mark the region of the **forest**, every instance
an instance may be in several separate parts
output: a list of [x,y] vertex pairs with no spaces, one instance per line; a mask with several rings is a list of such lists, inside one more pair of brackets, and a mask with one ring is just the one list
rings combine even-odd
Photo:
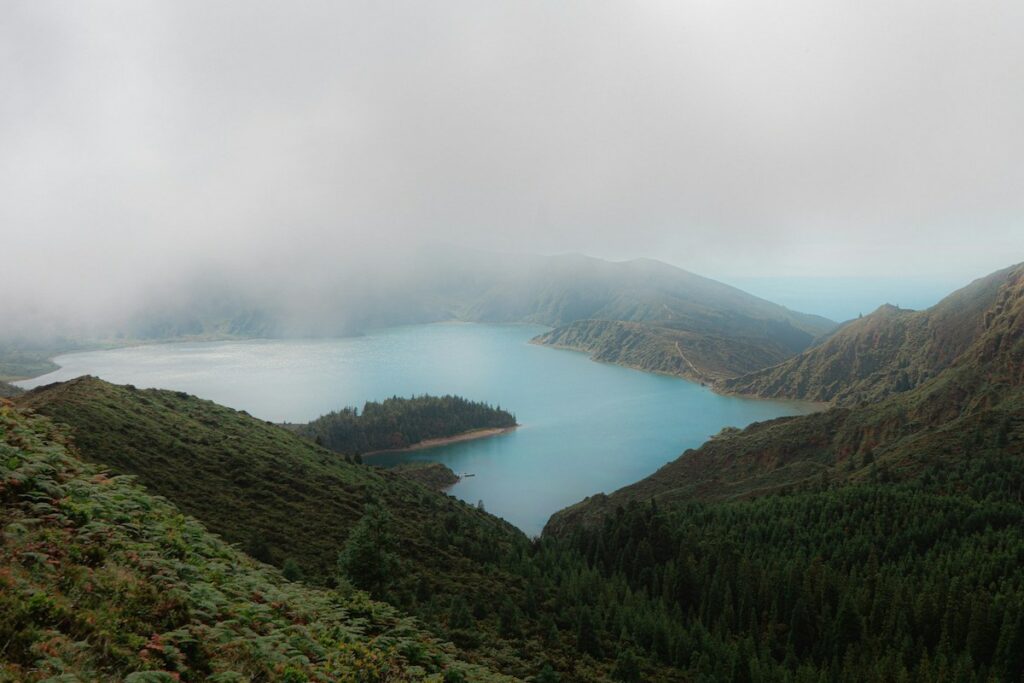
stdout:
[[429,439],[446,438],[474,430],[497,428],[510,428],[517,425],[515,415],[498,407],[452,395],[438,396],[423,395],[410,398],[393,397],[380,402],[366,402],[361,413],[355,407],[348,407],[322,416],[306,424],[285,426],[333,451],[354,455],[376,451],[405,448]]

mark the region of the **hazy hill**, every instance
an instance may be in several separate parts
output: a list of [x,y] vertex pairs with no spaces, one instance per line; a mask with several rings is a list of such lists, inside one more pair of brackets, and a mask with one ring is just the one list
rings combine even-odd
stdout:
[[1021,266],[1013,266],[977,280],[947,297],[931,308],[921,311],[911,311],[885,305],[869,315],[846,323],[818,344],[798,355],[777,365],[739,377],[721,381],[718,386],[725,391],[771,398],[796,398],[850,405],[863,401],[873,401],[919,386],[950,366],[977,338],[984,329],[1001,287]]
[[644,259],[614,263],[569,254],[540,261],[518,273],[504,275],[493,285],[480,287],[481,295],[458,312],[460,316],[470,320],[539,322],[556,328],[538,337],[535,342],[588,352],[597,360],[682,376],[701,381],[733,376],[779,362],[808,347],[816,337],[832,329],[835,323],[819,317],[797,313],[732,287],[653,260]]
[[0,680],[124,680],[134,682],[232,680],[326,681],[331,680],[439,680],[443,672],[453,680],[512,681],[485,669],[454,660],[451,646],[438,642],[415,621],[359,593],[345,595],[288,581],[277,571],[254,560],[207,531],[203,525],[125,477],[109,476],[104,468],[81,461],[64,436],[44,417],[29,417],[0,402],[0,518],[4,539],[0,546]]
[[505,274],[496,284],[481,288],[482,294],[459,313],[470,320],[499,321],[521,320],[555,326],[554,330],[538,337],[535,342],[583,351],[598,360],[705,381],[732,376],[779,362],[808,347],[816,337],[830,330],[835,324],[820,317],[796,313],[732,287],[647,258],[615,263],[574,255],[567,255],[540,260],[519,273]]
[[551,256],[473,252],[451,247],[396,254],[391,262],[371,270],[340,266],[331,276],[277,279],[270,275],[256,279],[222,274],[193,277],[181,288],[143,294],[145,305],[125,305],[122,320],[92,320],[77,333],[58,338],[42,336],[0,340],[0,377],[30,377],[55,369],[49,358],[72,349],[160,340],[348,336],[387,326],[455,320],[483,322],[540,324],[557,328],[535,341],[583,351],[600,360],[707,381],[748,373],[780,362],[806,349],[816,338],[832,330],[836,324],[818,316],[798,313],[724,284],[654,260],[611,262],[574,254]]
[[[797,313],[735,288],[650,259],[611,262],[579,255],[540,256],[467,252],[452,248],[427,250],[371,275],[339,274],[338,279],[314,283],[297,292],[219,279],[152,303],[124,324],[117,333],[132,339],[318,336],[346,335],[384,326],[456,319],[475,322],[528,322],[559,328],[537,341],[587,351],[599,359],[700,379],[733,376],[779,362],[808,347],[815,338],[833,329],[834,323],[818,316]],[[641,338],[624,351],[618,337],[629,334]],[[606,321],[615,321],[623,323],[610,333]],[[680,362],[680,347],[689,361]]]
[[0,381],[0,398],[7,398],[15,396],[23,392],[19,387]]

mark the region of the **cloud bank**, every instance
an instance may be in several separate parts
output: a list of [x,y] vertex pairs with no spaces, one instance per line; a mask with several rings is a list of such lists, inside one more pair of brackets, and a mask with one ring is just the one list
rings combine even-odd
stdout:
[[815,276],[975,276],[1024,258],[1024,134],[1024,3],[1001,1],[846,1],[526,2],[51,2],[6,2],[0,21],[0,240],[4,277],[0,313],[8,317],[117,311],[135,296],[208,272],[272,282],[387,261],[390,253],[424,241],[501,251],[582,252],[609,258],[655,257],[712,277]]

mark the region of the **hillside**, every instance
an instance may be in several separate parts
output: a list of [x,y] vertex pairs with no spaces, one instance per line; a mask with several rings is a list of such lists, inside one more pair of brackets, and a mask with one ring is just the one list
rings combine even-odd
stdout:
[[19,387],[0,381],[0,398],[10,398],[23,392]]
[[[545,529],[542,541],[562,550],[575,549],[601,580],[616,583],[654,601],[643,609],[673,615],[657,623],[662,635],[645,652],[654,659],[673,661],[713,680],[1020,681],[1024,675],[1024,495],[1024,267],[1004,271],[974,336],[947,368],[916,387],[876,401],[724,431],[698,449],[691,450],[646,479],[608,495],[596,495],[556,514]],[[691,658],[676,655],[693,647]]]
[[[982,280],[933,308],[931,320],[948,319],[950,302],[978,301],[977,292],[986,291],[989,306],[976,314],[979,320],[973,340],[950,333],[944,339],[956,338],[963,351],[940,372],[910,390],[887,389],[875,373],[869,376],[887,398],[850,407],[838,406],[822,413],[757,423],[740,432],[729,431],[688,452],[649,477],[607,496],[597,496],[557,514],[548,525],[552,532],[596,518],[631,500],[718,500],[772,493],[797,483],[823,477],[832,481],[857,481],[884,466],[894,477],[920,470],[927,461],[958,462],[972,457],[984,448],[1015,456],[1024,455],[1024,441],[1015,435],[1024,428],[1024,266],[1018,266]],[[892,349],[895,355],[909,357],[924,347],[932,351],[923,355],[932,358],[949,345],[934,340],[925,344],[913,339]],[[889,312],[898,320],[919,319],[916,313]],[[948,311],[942,318],[935,311]]]
[[0,680],[124,680],[128,681],[277,680],[285,681],[372,680],[515,680],[454,660],[451,647],[436,640],[414,621],[358,592],[346,595],[290,582],[277,571],[250,558],[207,531],[200,523],[126,478],[108,475],[101,467],[84,463],[59,431],[46,418],[24,416],[7,403],[0,403],[0,522],[4,540],[0,547]]
[[87,376],[69,382],[38,388],[17,398],[18,404],[70,426],[78,449],[85,459],[108,466],[115,474],[132,474],[153,493],[165,497],[229,542],[236,543],[253,556],[280,567],[290,559],[313,582],[329,585],[335,581],[337,554],[369,504],[379,505],[391,516],[401,570],[378,594],[396,605],[422,614],[457,594],[471,601],[494,592],[516,595],[520,581],[503,570],[483,569],[498,558],[522,551],[529,543],[518,529],[482,511],[385,470],[349,463],[342,457],[274,425],[183,393],[113,385]]
[[953,293],[931,308],[921,311],[907,311],[886,304],[867,316],[848,322],[815,346],[780,364],[739,377],[721,381],[717,386],[723,391],[772,398],[795,398],[818,401],[830,401],[843,405],[854,405],[863,401],[875,401],[919,386],[952,365],[985,328],[986,318],[1007,278],[1021,268],[1014,266],[984,277]]
[[516,426],[515,416],[508,412],[481,402],[475,402],[456,396],[424,396],[408,398],[393,397],[380,402],[366,402],[361,413],[355,408],[347,408],[324,415],[308,423],[283,425],[288,429],[333,451],[346,454],[360,454],[376,451],[407,448],[425,441],[449,438],[478,430],[511,428]]
[[[498,293],[485,294],[471,309],[471,319],[500,320],[506,315],[554,326],[555,330],[537,337],[534,342],[587,352],[596,360],[705,381],[742,374],[777,363],[807,348],[816,337],[831,330],[835,324],[822,318],[794,312],[720,283],[659,262],[644,259],[615,263],[566,255],[534,270],[530,284],[507,282]],[[514,301],[536,303],[513,306]]]
[[[550,572],[542,575],[533,556],[537,550],[520,531],[483,511],[412,481],[417,476],[356,464],[282,428],[184,393],[113,385],[89,376],[64,383],[40,387],[17,398],[18,408],[35,410],[67,426],[81,456],[119,474],[132,474],[152,492],[166,498],[251,555],[315,584],[331,586],[338,577],[342,550],[348,555],[352,542],[366,554],[349,580],[361,581],[370,570],[366,586],[376,596],[420,617],[429,632],[455,643],[460,658],[513,676],[528,677],[552,667],[565,683],[609,680],[615,657],[579,657],[575,632],[579,611],[564,604],[565,586],[582,569],[574,553],[561,554]],[[651,668],[652,680],[676,680],[664,664]]]
[[710,383],[719,379],[749,372],[775,364],[792,355],[793,350],[784,348],[769,339],[726,337],[670,328],[661,325],[610,320],[582,320],[554,329],[535,338],[534,343],[585,352],[595,361],[622,365],[646,371],[683,377],[694,381]]

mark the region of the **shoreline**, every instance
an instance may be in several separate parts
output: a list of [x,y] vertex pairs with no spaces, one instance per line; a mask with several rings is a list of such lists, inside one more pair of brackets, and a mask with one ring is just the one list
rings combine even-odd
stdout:
[[496,436],[510,432],[522,425],[496,428],[484,428],[472,430],[451,436],[427,439],[405,447],[372,451],[361,454],[363,458],[372,457],[376,455],[424,450],[456,443],[481,439]]
[[700,380],[687,375],[647,368],[635,364],[596,359],[591,351],[575,346],[542,342],[535,338],[528,341],[529,344],[541,347],[568,351],[586,355],[591,362],[617,367],[625,368],[649,374],[678,379],[706,388],[718,396],[763,401],[769,401],[781,403],[788,403],[812,409],[800,415],[822,412],[834,406],[829,402],[812,401],[796,398],[776,398],[721,390],[717,380]]

